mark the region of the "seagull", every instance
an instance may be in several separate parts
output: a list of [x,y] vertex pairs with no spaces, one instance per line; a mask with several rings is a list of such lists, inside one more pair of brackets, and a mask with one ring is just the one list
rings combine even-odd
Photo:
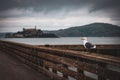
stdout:
[[87,37],[84,37],[80,39],[84,42],[83,43],[84,47],[87,49],[95,49],[96,47],[96,45],[94,45],[91,43],[87,41]]

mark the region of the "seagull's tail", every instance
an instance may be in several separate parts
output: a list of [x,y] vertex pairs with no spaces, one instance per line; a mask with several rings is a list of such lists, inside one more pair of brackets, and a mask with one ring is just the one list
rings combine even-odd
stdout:
[[95,49],[96,47],[96,45],[92,45],[94,46],[90,48],[92,49]]

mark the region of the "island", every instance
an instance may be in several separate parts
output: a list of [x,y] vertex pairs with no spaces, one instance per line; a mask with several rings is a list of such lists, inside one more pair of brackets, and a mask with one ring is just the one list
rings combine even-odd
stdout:
[[36,29],[36,25],[35,28],[31,28],[27,29],[23,28],[23,31],[19,31],[15,33],[8,33],[4,36],[7,38],[58,38],[58,36],[53,33],[50,33],[44,32],[40,29]]

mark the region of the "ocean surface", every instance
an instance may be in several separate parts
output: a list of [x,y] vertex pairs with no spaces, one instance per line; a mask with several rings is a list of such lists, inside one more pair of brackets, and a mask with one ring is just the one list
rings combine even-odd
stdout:
[[[11,41],[15,42],[28,44],[37,45],[43,45],[48,44],[52,45],[59,44],[57,45],[68,44],[79,44],[77,45],[82,44],[81,37],[61,37],[59,38],[1,38],[1,40],[7,41]],[[94,44],[120,44],[120,37],[88,37],[88,41]]]

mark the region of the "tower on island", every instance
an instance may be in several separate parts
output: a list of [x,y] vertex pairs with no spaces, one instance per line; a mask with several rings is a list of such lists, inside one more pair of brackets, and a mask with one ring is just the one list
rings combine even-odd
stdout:
[[36,27],[35,25],[35,29],[36,31]]

